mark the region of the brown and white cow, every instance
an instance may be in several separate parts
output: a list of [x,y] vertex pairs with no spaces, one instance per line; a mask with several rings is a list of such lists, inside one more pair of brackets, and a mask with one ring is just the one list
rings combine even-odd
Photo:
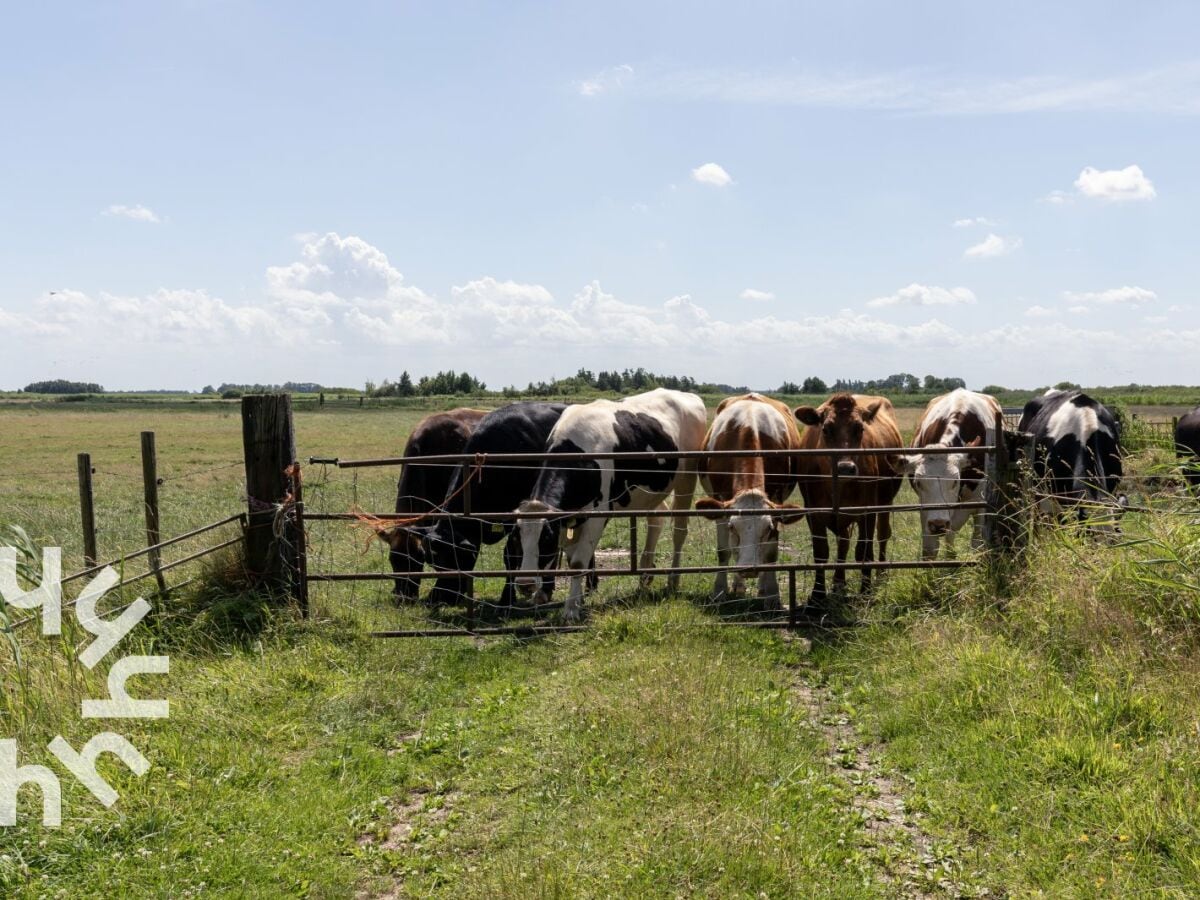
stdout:
[[[734,573],[734,594],[743,591],[743,575],[758,576],[758,595],[766,601],[780,602],[776,571],[755,572],[755,567],[777,562],[779,525],[804,517],[797,506],[784,503],[796,486],[795,459],[787,456],[767,457],[749,455],[705,458],[701,461],[699,473],[704,490],[711,496],[696,501],[696,509],[708,511],[707,517],[716,520],[718,564],[727,566],[733,557],[737,566],[750,568]],[[703,444],[708,451],[746,451],[799,449],[800,432],[788,406],[755,392],[722,400]],[[718,601],[728,594],[727,573],[723,571],[716,575],[713,596]]]
[[982,446],[997,446],[997,441],[1003,442],[1003,414],[999,403],[991,396],[960,388],[931,400],[924,411],[911,444],[914,449],[933,447],[962,448],[962,453],[942,454],[911,453],[898,457],[898,467],[910,480],[921,504],[922,540],[922,555],[925,560],[936,558],[943,536],[949,543],[971,516],[975,517],[972,547],[982,547],[982,518],[977,510],[950,508],[950,504],[982,501],[986,498],[988,488],[986,452],[976,449]]
[[[814,563],[826,563],[829,557],[828,532],[832,530],[837,540],[837,562],[845,563],[852,531],[857,524],[856,562],[873,562],[875,538],[879,544],[879,561],[886,560],[887,544],[891,534],[890,512],[838,514],[813,512],[818,508],[831,508],[833,497],[833,475],[835,467],[838,478],[838,508],[890,505],[903,482],[889,457],[882,455],[846,455],[834,459],[824,455],[798,457],[797,474],[811,532]],[[817,408],[803,406],[795,408],[795,417],[806,426],[800,438],[802,449],[864,449],[903,448],[892,405],[885,397],[838,393]],[[819,603],[826,597],[825,569],[817,569],[810,602]],[[845,569],[836,569],[833,576],[835,593],[845,590]],[[871,579],[870,568],[862,568],[862,591],[869,592]]]

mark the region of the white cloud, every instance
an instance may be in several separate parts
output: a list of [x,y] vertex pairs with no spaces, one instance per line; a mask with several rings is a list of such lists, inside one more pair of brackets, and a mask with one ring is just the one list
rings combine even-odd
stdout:
[[1018,249],[1022,244],[1022,239],[1018,237],[1002,237],[990,232],[985,239],[979,243],[967,248],[964,252],[964,257],[971,258],[992,258],[1006,255]]
[[1074,185],[1083,196],[1111,201],[1142,200],[1154,199],[1157,191],[1138,165],[1130,165],[1123,169],[1101,171],[1089,166],[1082,170]]
[[1137,286],[1123,286],[1102,291],[1086,292],[1065,291],[1063,295],[1066,301],[1081,306],[1092,304],[1140,306],[1153,301],[1157,299],[1157,294],[1153,291]]
[[1040,202],[1052,205],[1067,205],[1074,201],[1073,195],[1067,192],[1057,189],[1052,191],[1044,197],[1039,199]]
[[817,72],[797,64],[749,70],[729,68],[690,69],[647,66],[639,75],[638,95],[653,99],[885,111],[900,111],[931,115],[1016,114],[1051,111],[1108,111],[1181,115],[1200,115],[1200,61],[1098,78],[1026,77],[992,79],[941,76],[928,69],[889,70],[866,73]]
[[733,179],[724,168],[717,164],[709,162],[692,170],[691,177],[697,182],[717,187],[724,187],[733,183]]
[[954,220],[952,224],[952,228],[966,228],[978,225],[983,226],[994,227],[997,223],[985,217],[968,217]]
[[976,297],[972,291],[964,287],[957,287],[949,289],[936,286],[929,286],[913,283],[891,295],[883,296],[872,299],[866,305],[871,308],[882,308],[894,306],[927,306],[973,304],[976,302]]
[[1068,308],[1068,311],[1074,314],[1083,314],[1092,312],[1091,307],[1084,305],[1073,305]]
[[761,302],[773,301],[776,295],[772,292],[763,291],[752,288],[746,288],[740,293],[739,298],[744,301]]
[[631,207],[632,211],[642,214],[648,213],[649,209],[648,203],[640,202],[634,202]]
[[1055,309],[1046,307],[1039,305],[1034,305],[1029,307],[1025,310],[1024,315],[1031,318],[1047,318],[1059,315]]
[[592,97],[619,89],[629,83],[635,73],[632,66],[624,64],[603,70],[589,78],[578,82],[576,86],[579,94],[585,97]]
[[125,218],[137,221],[155,224],[161,223],[160,217],[152,210],[140,204],[131,206],[120,204],[112,204],[101,213],[106,216]]
[[1152,316],[1144,316],[1143,321],[1153,324],[1160,324],[1168,321],[1169,317],[1165,315],[1156,315]]

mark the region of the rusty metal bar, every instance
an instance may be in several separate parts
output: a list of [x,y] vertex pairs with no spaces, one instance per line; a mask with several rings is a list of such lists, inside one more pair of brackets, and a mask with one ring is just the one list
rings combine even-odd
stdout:
[[630,549],[629,574],[635,575],[639,574],[637,518],[631,516],[629,520],[630,530]]
[[[609,519],[632,518],[647,515],[648,510],[576,510],[552,512],[477,512],[473,517],[485,520],[516,521],[525,519],[566,518],[588,518]],[[798,511],[808,514],[826,514],[856,515],[877,512],[912,512],[927,508],[921,504],[867,505],[863,506],[806,508]],[[359,521],[359,514],[347,513],[307,513],[306,521]],[[703,517],[707,511],[688,509],[684,510],[656,510],[653,515],[666,518]],[[987,504],[984,500],[938,505],[937,509],[956,509],[977,510],[986,509]],[[418,514],[421,518],[430,520],[465,518],[463,513],[432,511]],[[365,513],[365,515],[382,520],[397,519],[412,519],[414,514],[380,513]],[[761,510],[724,510],[722,515],[731,517],[761,515]]]
[[246,514],[240,512],[229,517],[157,543],[111,560],[69,575],[63,578],[60,583],[64,584],[96,573],[107,567],[133,559],[146,554],[154,550],[169,546],[238,520],[244,522]]
[[[644,460],[713,458],[753,456],[757,458],[784,457],[870,456],[893,455],[906,452],[919,452],[926,455],[944,455],[962,453],[962,448],[942,447],[921,448],[917,451],[904,447],[885,448],[799,449],[760,450],[749,453],[744,450],[635,451],[631,452],[491,453],[481,455],[483,464],[512,463],[516,462],[537,463],[548,461]],[[333,457],[309,457],[310,464],[331,464],[341,468],[354,468],[402,465],[407,463],[434,464],[457,464],[480,461],[476,454],[432,454],[424,456],[409,456],[343,460]],[[997,447],[989,445],[973,448],[974,452],[993,452]]]
[[[758,572],[844,570],[958,569],[977,565],[974,559],[951,560],[932,560],[852,562],[836,563],[789,563],[752,566],[725,566],[717,565],[666,567],[650,569],[640,569],[638,574],[650,575],[691,574],[709,574],[745,571]],[[464,577],[478,579],[503,578],[530,575],[530,570],[450,570],[406,573],[406,577],[423,580],[445,577]],[[593,572],[598,577],[628,576],[630,572],[626,568],[613,569],[598,568],[594,569],[536,569],[539,577],[552,576],[556,578],[581,577]],[[395,580],[395,573],[310,573],[307,579],[311,582]]]

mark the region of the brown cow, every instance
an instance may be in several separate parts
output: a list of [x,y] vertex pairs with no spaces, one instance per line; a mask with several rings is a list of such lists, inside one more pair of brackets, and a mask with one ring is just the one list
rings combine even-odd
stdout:
[[[709,496],[696,502],[696,509],[709,511],[707,517],[717,520],[718,562],[725,566],[736,553],[736,565],[752,567],[743,574],[753,577],[757,566],[777,561],[779,525],[803,518],[803,512],[786,512],[800,508],[784,502],[796,487],[795,458],[748,456],[704,458],[700,465],[700,479]],[[715,419],[704,441],[704,449],[712,451],[746,451],[799,449],[800,435],[790,409],[779,401],[754,393],[727,398],[717,407]],[[759,596],[778,605],[779,589],[775,571],[759,572]],[[727,572],[717,574],[712,597],[718,600],[727,596]],[[734,575],[734,594],[742,592],[742,570]],[[729,511],[743,513],[731,517]]]
[[[797,458],[799,485],[808,514],[815,563],[827,563],[829,555],[827,531],[832,530],[837,540],[837,563],[845,563],[853,527],[859,526],[855,557],[860,564],[874,561],[874,539],[878,537],[880,562],[886,560],[887,543],[891,535],[890,512],[849,514],[815,513],[814,508],[831,508],[834,465],[838,478],[838,508],[890,505],[903,483],[890,458],[880,455],[847,455],[836,458],[815,455]],[[801,435],[802,449],[903,448],[891,401],[883,397],[838,393],[816,409],[804,405],[795,409],[795,417],[806,426]],[[818,568],[810,602],[820,603],[826,596],[825,570]],[[833,577],[835,593],[845,592],[845,569],[836,569]],[[870,590],[871,570],[862,568],[862,592]]]
[[[415,426],[406,443],[403,455],[407,457],[462,453],[469,438],[488,411],[470,408],[457,408],[427,415]],[[416,463],[405,463],[398,481],[395,511],[399,514],[417,514],[432,511],[440,507],[445,497],[455,468],[454,464],[438,465],[420,465]],[[393,592],[398,600],[415,600],[419,592],[419,581],[407,575],[424,569],[426,555],[424,539],[415,530],[402,526],[380,528],[377,534],[390,547],[389,556],[393,571],[396,575]]]

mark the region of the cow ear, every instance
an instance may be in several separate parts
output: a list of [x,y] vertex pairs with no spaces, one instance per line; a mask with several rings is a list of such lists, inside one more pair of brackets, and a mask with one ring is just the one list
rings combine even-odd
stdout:
[[973,447],[979,447],[983,445],[983,435],[979,435],[970,441],[964,446],[975,448]]
[[772,504],[772,517],[777,524],[784,525],[791,524],[802,520],[808,514],[803,508],[794,504],[783,503],[779,504]]
[[704,517],[713,520],[721,519],[727,509],[727,504],[714,498],[709,497],[705,497],[695,501],[695,508],[703,513]]
[[816,426],[820,424],[821,420],[820,416],[814,408],[810,406],[800,406],[794,409],[794,414],[797,420],[806,425],[812,426]]
[[877,399],[866,405],[862,412],[862,417],[865,422],[869,423],[874,419],[884,403],[883,399]]

